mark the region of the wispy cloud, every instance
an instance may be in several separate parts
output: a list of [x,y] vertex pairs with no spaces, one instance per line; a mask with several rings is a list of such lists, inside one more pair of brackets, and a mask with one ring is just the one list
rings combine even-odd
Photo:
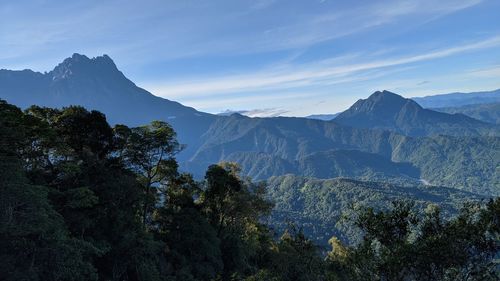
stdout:
[[[360,32],[402,19],[412,24],[423,22],[479,4],[481,0],[447,0],[435,1],[427,0],[368,2],[361,6],[350,5],[345,7],[332,3],[311,2],[308,8],[312,10],[304,13],[297,13],[305,9],[303,1],[260,0],[256,1],[221,1],[218,6],[211,2],[169,1],[151,0],[122,2],[118,0],[103,1],[91,0],[56,2],[45,1],[15,2],[7,3],[0,11],[0,48],[1,52],[0,59],[22,58],[37,53],[49,53],[53,56],[61,56],[60,48],[105,52],[136,62],[154,60],[167,60],[208,55],[223,55],[303,49],[319,43]],[[78,50],[67,50],[69,54]]]
[[495,65],[493,66],[492,66],[484,68],[476,69],[469,71],[469,75],[477,78],[478,77],[491,77],[500,79],[500,65]]
[[[257,114],[272,114],[275,109],[287,115],[310,111],[334,112],[377,87],[398,87],[404,90],[419,92],[477,85],[496,85],[494,81],[498,76],[498,67],[484,67],[497,62],[500,29],[488,19],[500,6],[495,0],[399,0],[350,2],[346,1],[259,0],[177,1],[153,0],[129,1],[115,0],[61,1],[28,0],[24,1],[6,1],[0,5],[0,68],[31,68],[37,70],[50,70],[56,63],[75,52],[93,56],[105,53],[111,56],[123,72],[135,82],[156,94],[213,112],[230,109],[266,108]],[[441,70],[456,72],[474,68],[466,77],[474,77],[476,81],[447,78],[445,83],[436,82]],[[460,29],[460,36],[449,29]],[[326,101],[318,105],[318,100]]]
[[263,109],[241,110],[225,110],[218,114],[223,115],[230,115],[234,113],[236,113],[244,115],[250,117],[277,117],[289,112],[289,110],[286,110],[278,108],[265,108]]
[[326,85],[361,79],[360,73],[375,70],[443,58],[459,54],[500,46],[500,36],[495,36],[478,42],[440,49],[402,57],[392,57],[365,62],[340,65],[334,64],[335,60],[330,59],[320,62],[309,63],[305,65],[288,66],[286,70],[265,70],[255,73],[244,75],[217,77],[211,77],[204,80],[188,80],[181,83],[161,84],[145,85],[149,89],[159,95],[171,98],[183,98],[198,97],[215,94],[220,95],[227,93],[250,92],[260,90],[271,90],[293,88],[316,85]]
[[327,9],[299,19],[291,17],[286,19],[287,24],[278,25],[253,34],[244,34],[230,38],[222,43],[215,40],[208,45],[215,49],[221,48],[229,51],[227,47],[242,44],[248,48],[237,48],[230,51],[235,52],[255,52],[272,51],[288,49],[306,48],[313,45],[390,24],[402,19],[410,25],[416,25],[428,22],[450,14],[479,4],[483,0],[444,0],[440,1],[428,0],[399,0],[395,1],[372,2],[349,9]]

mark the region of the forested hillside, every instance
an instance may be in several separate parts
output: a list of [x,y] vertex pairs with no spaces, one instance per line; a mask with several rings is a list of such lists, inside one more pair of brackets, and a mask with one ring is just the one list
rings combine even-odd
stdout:
[[202,139],[203,144],[189,161],[183,164],[187,170],[200,173],[210,163],[221,161],[233,161],[241,164],[244,173],[257,179],[265,179],[269,177],[293,173],[297,175],[324,178],[344,176],[367,180],[398,177],[403,178],[423,179],[434,185],[443,185],[483,194],[500,194],[500,185],[498,169],[500,162],[500,138],[496,136],[454,136],[410,137],[392,132],[374,129],[356,128],[340,125],[333,121],[327,122],[301,118],[251,118],[239,115],[233,115],[224,119],[220,119],[213,123]]
[[[140,127],[110,126],[102,113],[74,106],[62,109],[31,107],[25,111],[0,100],[0,280],[291,280],[399,280],[402,275],[408,280],[457,280],[465,276],[470,280],[497,280],[494,257],[500,249],[499,234],[500,199],[466,204],[455,219],[439,214],[455,207],[454,200],[444,200],[444,193],[448,192],[459,201],[464,193],[443,189],[404,192],[402,188],[385,187],[388,191],[397,195],[379,198],[396,199],[411,193],[419,200],[415,209],[411,203],[397,202],[383,212],[360,208],[349,218],[362,235],[357,246],[347,246],[335,237],[330,239],[331,249],[326,254],[292,222],[288,227],[277,224],[283,231],[275,232],[266,222],[274,206],[265,191],[270,190],[271,199],[278,191],[241,176],[237,165],[229,163],[208,166],[203,182],[197,182],[188,174],[179,173],[175,156],[182,149],[169,123],[158,121]],[[354,184],[354,191],[362,199],[361,189],[378,189],[375,196],[384,189],[365,183],[337,180],[340,188]],[[421,215],[418,211],[425,201],[443,205],[428,205]],[[325,205],[318,204],[318,210],[324,211]],[[339,198],[351,194],[338,192]],[[276,211],[288,211],[281,205]],[[441,254],[437,260],[434,254],[437,250]],[[329,201],[334,192],[324,198]],[[325,226],[334,220],[329,217]]]
[[356,244],[363,235],[350,219],[359,208],[372,207],[378,210],[387,210],[389,201],[408,200],[414,202],[416,210],[421,209],[430,204],[438,205],[446,216],[451,216],[457,213],[464,202],[480,200],[485,198],[475,194],[456,190],[457,189],[435,186],[427,186],[413,182],[401,181],[397,183],[359,181],[346,178],[338,178],[325,180],[301,177],[292,175],[269,178],[268,185],[269,198],[276,203],[270,221],[280,229],[286,229],[286,221],[294,221],[303,228],[305,234],[315,239],[318,244],[324,247],[332,236],[337,236],[342,242]]

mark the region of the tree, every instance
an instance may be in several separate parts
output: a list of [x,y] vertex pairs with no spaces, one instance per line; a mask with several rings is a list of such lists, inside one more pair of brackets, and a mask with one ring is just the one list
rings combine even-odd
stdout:
[[92,263],[92,257],[99,254],[98,250],[85,241],[70,237],[62,218],[52,207],[48,198],[48,191],[46,187],[32,185],[26,177],[22,164],[21,157],[28,141],[24,138],[34,131],[29,126],[34,124],[26,122],[26,116],[18,109],[0,100],[0,225],[0,280],[97,280],[96,270]]
[[372,209],[364,209],[358,215],[356,223],[364,231],[364,238],[358,246],[350,248],[335,246],[328,256],[330,275],[339,279],[344,278],[350,280],[496,280],[500,278],[497,266],[494,260],[500,249],[500,242],[498,228],[500,215],[499,208],[500,202],[498,198],[491,201],[483,207],[478,203],[470,203],[465,205],[457,216],[448,220],[443,219],[439,208],[434,205],[429,205],[422,216],[414,212],[411,204],[404,202],[394,202],[391,210],[384,212],[376,212]]
[[265,190],[263,184],[254,184],[248,179],[240,179],[239,174],[240,168],[232,163],[223,163],[218,165],[211,165],[207,170],[205,177],[205,187],[200,197],[202,208],[212,226],[216,229],[217,236],[221,242],[221,251],[224,268],[223,278],[228,279],[234,274],[244,274],[255,271],[255,267],[259,262],[257,256],[261,255],[263,251],[262,247],[266,247],[267,236],[269,231],[259,220],[271,210],[272,204],[264,198]]
[[134,128],[128,130],[121,126],[117,126],[115,130],[122,145],[121,149],[119,153],[123,157],[123,161],[138,175],[138,179],[143,187],[145,197],[143,206],[142,217],[144,227],[151,222],[151,214],[158,199],[159,192],[161,187],[168,186],[168,181],[178,175],[177,169],[178,165],[175,159],[175,155],[182,150],[183,146],[179,144],[176,138],[176,133],[168,123],[160,121],[153,121],[150,125]]
[[275,247],[272,261],[271,272],[273,272],[279,276],[280,280],[294,280],[301,281],[326,280],[326,277],[324,263],[319,253],[319,248],[309,239],[304,235],[301,229],[297,229],[293,224],[284,233]]
[[[137,180],[137,176],[121,160],[117,152],[119,148],[118,138],[107,122],[104,115],[96,111],[88,111],[81,107],[72,107],[56,110],[33,107],[26,111],[24,120],[30,119],[30,123],[24,122],[28,128],[26,136],[33,136],[34,140],[27,143],[36,143],[39,147],[37,157],[27,157],[20,153],[25,163],[37,163],[26,167],[32,181],[47,187],[50,204],[64,219],[64,223],[71,237],[88,242],[100,255],[93,255],[94,263],[100,278],[114,280],[147,278],[147,280],[159,279],[160,260],[162,243],[153,240],[152,235],[145,232],[139,219],[143,205],[143,190]],[[49,131],[38,130],[43,127]],[[37,166],[37,169],[28,168]]]
[[57,133],[63,142],[71,150],[64,153],[74,153],[74,157],[82,159],[91,156],[95,159],[103,159],[113,150],[113,131],[107,122],[104,114],[94,110],[89,112],[85,108],[77,106],[70,106],[61,111],[59,115],[55,118],[54,126]]
[[155,217],[155,227],[157,230],[158,236],[165,244],[164,254],[168,262],[167,275],[176,280],[212,280],[223,270],[223,262],[221,258],[220,241],[216,235],[216,231],[208,221],[201,211],[201,206],[195,203],[194,199],[197,195],[199,191],[198,184],[194,181],[190,175],[183,174],[171,181],[168,187],[165,191],[163,204],[157,211]]

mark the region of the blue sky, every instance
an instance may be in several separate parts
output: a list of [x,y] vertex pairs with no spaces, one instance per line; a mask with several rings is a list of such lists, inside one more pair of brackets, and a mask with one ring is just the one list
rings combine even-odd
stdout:
[[298,116],[341,111],[360,98],[364,98],[376,90],[388,89],[407,97],[462,91],[492,90],[500,87],[500,0],[425,0],[353,1],[316,0],[190,1],[147,0],[135,1],[111,0],[62,1],[56,0],[1,1],[0,8],[0,68],[49,71],[59,62],[76,52],[92,57],[107,53],[132,81],[156,95],[171,99],[207,112],[217,113],[226,110],[255,110],[254,115],[267,116],[279,115]]

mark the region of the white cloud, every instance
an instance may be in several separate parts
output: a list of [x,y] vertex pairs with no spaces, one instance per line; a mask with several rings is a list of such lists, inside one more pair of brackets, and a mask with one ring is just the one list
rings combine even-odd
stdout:
[[86,50],[99,50],[137,63],[155,60],[166,60],[207,55],[227,55],[307,48],[316,44],[400,20],[413,24],[449,14],[479,4],[481,0],[418,0],[396,0],[380,2],[370,1],[361,6],[338,7],[335,3],[301,2],[279,1],[274,0],[205,2],[148,0],[123,2],[118,0],[95,1],[68,1],[62,2],[38,1],[5,3],[0,10],[0,59],[20,58],[38,53],[58,57],[62,49],[71,54],[75,48]]
[[476,77],[485,78],[483,77],[490,78],[498,78],[500,81],[500,65],[497,65],[493,66],[484,68],[471,70],[468,74],[471,76]]
[[203,96],[220,95],[230,93],[247,92],[293,88],[317,85],[327,85],[358,80],[363,78],[362,72],[377,70],[384,68],[406,65],[418,62],[432,60],[493,47],[500,46],[500,35],[477,42],[443,49],[439,49],[409,56],[388,58],[360,63],[351,63],[338,66],[335,60],[329,59],[322,62],[316,62],[298,66],[288,65],[284,70],[278,67],[273,69],[244,75],[217,77],[213,77],[203,80],[188,80],[181,83],[161,84],[151,84],[145,86],[154,93],[161,96],[180,99],[199,98]]
[[266,108],[262,109],[242,110],[226,110],[218,114],[223,115],[230,115],[234,113],[238,113],[249,117],[277,117],[289,112],[289,110],[286,110],[278,108]]

